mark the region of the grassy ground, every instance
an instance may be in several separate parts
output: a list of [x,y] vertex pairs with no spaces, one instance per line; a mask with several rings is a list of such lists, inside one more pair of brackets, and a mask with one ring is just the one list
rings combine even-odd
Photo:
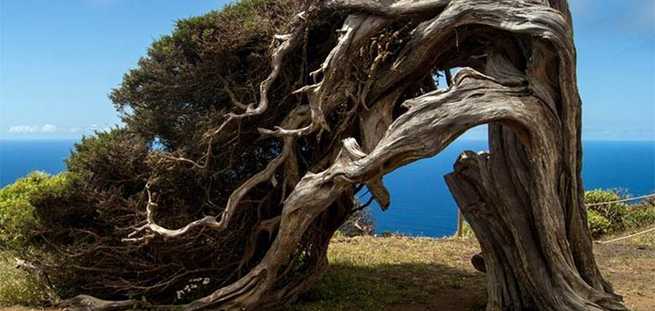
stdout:
[[[440,239],[393,237],[384,238],[358,237],[349,239],[343,238],[333,240],[329,254],[331,266],[316,288],[309,292],[300,303],[289,309],[294,311],[337,310],[447,310],[453,311],[483,310],[486,299],[485,275],[474,270],[469,262],[471,256],[479,251],[477,243],[474,239]],[[636,311],[654,310],[655,300],[655,234],[647,234],[641,237],[608,244],[595,244],[595,253],[602,271],[618,292],[623,295],[627,306]]]
[[[302,297],[301,301],[288,309],[292,311],[349,310],[446,310],[450,311],[483,310],[486,299],[485,275],[475,271],[469,263],[470,257],[479,251],[475,239],[442,239],[395,237],[362,237],[350,238],[336,237],[331,245],[329,253],[330,267],[316,287]],[[595,253],[602,271],[619,293],[623,294],[627,305],[635,311],[653,310],[655,300],[655,234],[647,234],[640,237],[609,244],[595,244]],[[26,308],[7,308],[1,310],[31,310]]]
[[[441,239],[394,237],[380,238],[366,237],[338,238],[331,243],[329,254],[330,267],[316,288],[303,297],[301,303],[290,309],[295,310],[429,310],[437,306],[439,310],[456,310],[483,309],[486,299],[483,274],[476,272],[469,263],[469,258],[478,251],[477,243],[473,240],[457,239]],[[461,305],[466,305],[468,309],[462,309]]]

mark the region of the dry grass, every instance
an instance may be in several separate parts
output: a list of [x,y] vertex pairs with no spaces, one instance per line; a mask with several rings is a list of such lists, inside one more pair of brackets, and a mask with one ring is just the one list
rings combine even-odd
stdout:
[[[329,254],[331,266],[316,288],[290,309],[299,311],[332,310],[445,310],[453,311],[483,310],[486,299],[486,287],[484,274],[475,271],[469,263],[470,257],[479,250],[477,242],[473,239],[439,239],[396,237],[377,238],[373,237],[359,237],[350,239],[338,238],[331,243]],[[650,311],[655,304],[655,234],[647,234],[639,237],[610,244],[595,244],[595,254],[602,271],[618,292],[622,294],[627,305],[634,311]]]
[[[478,251],[477,241],[467,239],[444,239],[393,237],[380,238],[372,237],[357,237],[355,238],[337,238],[332,241],[329,252],[330,267],[317,286],[301,299],[300,303],[292,307],[291,310],[429,310],[458,310],[483,309],[486,300],[484,275],[474,270],[469,263],[470,257]],[[467,309],[462,309],[461,305],[466,305]]]
[[[331,244],[329,253],[330,267],[315,288],[301,298],[300,302],[287,309],[293,311],[350,310],[445,310],[450,311],[483,310],[486,299],[485,275],[475,271],[469,263],[470,257],[479,250],[477,243],[474,239],[442,239],[394,237],[360,237],[352,238],[336,237]],[[639,237],[610,244],[595,244],[595,253],[602,271],[619,293],[623,294],[627,305],[634,311],[649,311],[655,304],[655,256],[655,234],[647,234]],[[28,308],[9,308],[4,310],[30,311]]]
[[[607,279],[611,282],[618,293],[622,294],[627,305],[634,311],[648,311],[655,310],[655,233],[649,233],[637,237],[609,244],[596,244],[595,248],[595,252],[598,263]],[[629,232],[620,234],[623,236],[628,235]]]

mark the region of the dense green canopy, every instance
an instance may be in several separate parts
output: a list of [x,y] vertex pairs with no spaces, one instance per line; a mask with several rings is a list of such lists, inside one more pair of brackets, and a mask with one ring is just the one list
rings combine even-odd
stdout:
[[[127,243],[123,241],[144,219],[146,197],[143,189],[149,181],[158,194],[159,208],[156,217],[163,226],[178,227],[205,215],[220,215],[232,191],[248,178],[265,167],[281,150],[280,140],[262,136],[256,128],[279,124],[290,109],[298,103],[298,97],[287,94],[286,90],[302,84],[298,67],[292,67],[279,78],[269,96],[278,104],[276,110],[261,116],[229,124],[220,140],[210,141],[209,134],[223,121],[225,113],[234,109],[234,101],[248,104],[258,100],[259,84],[270,72],[270,51],[273,35],[290,28],[290,19],[298,9],[293,1],[245,0],[201,16],[177,21],[173,32],[155,41],[135,68],[126,73],[120,86],[112,91],[110,97],[123,119],[125,126],[86,138],[78,144],[67,163],[69,171],[63,177],[65,196],[45,188],[43,195],[31,199],[39,222],[36,230],[30,231],[29,254],[23,254],[42,265],[62,297],[89,292],[106,299],[121,299],[143,295],[150,301],[158,303],[181,303],[201,297],[244,274],[261,257],[267,246],[255,245],[271,243],[269,233],[260,234],[256,224],[279,213],[279,209],[268,209],[259,202],[244,203],[235,225],[221,233],[202,230],[178,239],[153,238],[144,243]],[[270,201],[279,200],[279,193],[269,193],[271,187],[263,185],[253,190],[253,197],[263,197]],[[308,53],[326,53],[332,39],[328,37],[324,47],[314,46]],[[173,158],[179,156],[203,163],[203,168]],[[289,61],[300,61],[299,55]]]

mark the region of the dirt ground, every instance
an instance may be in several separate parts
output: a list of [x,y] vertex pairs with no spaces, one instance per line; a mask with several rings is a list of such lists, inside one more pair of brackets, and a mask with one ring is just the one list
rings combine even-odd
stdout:
[[655,243],[641,243],[637,240],[632,242],[620,242],[603,245],[596,244],[595,249],[596,257],[604,275],[612,284],[617,292],[623,296],[627,306],[636,311],[646,311],[655,310]]

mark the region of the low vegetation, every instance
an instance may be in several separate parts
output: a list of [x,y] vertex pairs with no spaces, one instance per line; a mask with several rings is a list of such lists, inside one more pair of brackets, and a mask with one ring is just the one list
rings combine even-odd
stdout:
[[[483,310],[486,303],[486,282],[484,274],[476,271],[470,263],[470,257],[480,251],[475,239],[464,238],[460,239],[450,238],[440,239],[392,236],[388,237],[362,237],[348,238],[338,237],[332,240],[329,253],[330,267],[316,287],[289,310],[296,311],[360,310],[364,311],[391,310],[434,310],[467,311]],[[595,244],[595,251],[601,270],[615,288],[621,291],[628,307],[635,311],[649,311],[655,303],[655,283],[651,282],[655,275],[655,235],[646,235],[612,244]]]
[[[458,305],[465,305],[475,309],[485,305],[484,275],[475,272],[469,263],[469,258],[479,250],[470,230],[465,230],[465,239],[447,239],[413,238],[396,236],[387,238],[365,237],[348,237],[357,233],[358,227],[370,228],[373,224],[366,210],[351,220],[333,240],[329,252],[330,270],[313,290],[303,296],[301,303],[291,308],[295,310],[368,310],[413,308],[419,310],[437,300],[456,309]],[[38,244],[38,233],[42,225],[39,211],[34,205],[43,206],[49,199],[66,197],[69,201],[81,190],[76,187],[77,177],[69,172],[52,176],[39,172],[35,172],[0,190],[0,287],[0,306],[22,305],[27,306],[38,306],[47,304],[46,288],[34,275],[16,268],[15,256],[28,256],[42,250],[34,247]],[[633,231],[655,224],[655,201],[647,200],[634,205],[620,203],[593,205],[598,203],[618,200],[627,197],[614,191],[593,190],[586,193],[585,198],[588,205],[588,220],[593,236],[597,238]],[[87,162],[93,157],[83,157],[103,146],[100,141],[95,141],[85,143],[83,148],[87,148],[68,162],[76,167],[95,164]],[[640,238],[641,245],[655,245],[655,239]],[[76,282],[72,273],[69,282]],[[605,257],[602,261],[613,261]],[[612,258],[611,253],[603,254]]]
[[[330,263],[328,270],[314,288],[300,298],[296,304],[288,307],[288,311],[324,311],[357,310],[366,311],[389,310],[427,310],[476,311],[483,310],[486,299],[485,275],[473,269],[469,261],[471,256],[479,251],[477,241],[468,238],[454,239],[413,238],[400,236],[376,237],[369,236],[349,237],[338,235],[332,240],[328,256]],[[627,305],[634,311],[649,311],[651,306],[655,304],[655,283],[651,282],[655,274],[655,235],[645,235],[611,244],[596,244],[595,250],[601,269],[611,283],[624,294]],[[18,302],[24,305],[39,302],[42,294],[31,280],[30,276],[14,269],[11,262],[3,262],[0,266],[0,289],[3,299],[0,303],[5,306]],[[9,310],[34,311],[26,308],[9,309]]]
[[[636,204],[628,204],[631,202],[605,203],[618,201],[629,198],[628,195],[617,190],[606,190],[596,189],[585,192],[585,203],[587,206],[587,220],[592,237],[596,239],[600,239],[608,235],[617,234],[628,231],[632,231],[655,224],[655,199],[651,198],[636,202]],[[474,234],[469,225],[465,222],[462,231],[462,236],[467,237],[474,237]]]
[[40,223],[39,218],[33,204],[47,197],[63,197],[71,194],[71,181],[70,174],[64,173],[54,176],[50,176],[42,172],[33,172],[27,176],[18,180],[14,183],[1,189],[0,190],[0,246],[15,250],[19,250],[25,247],[29,243],[38,227]]
[[585,202],[588,207],[587,211],[589,227],[594,238],[599,238],[605,235],[617,233],[650,225],[655,224],[655,200],[651,199],[645,200],[636,204],[630,205],[625,202],[611,203],[604,202],[614,202],[629,198],[625,195],[618,191],[609,191],[597,189],[585,192]]
[[469,263],[469,258],[480,250],[474,239],[448,239],[416,238],[399,236],[377,237],[366,236],[350,238],[338,236],[332,240],[328,256],[330,263],[328,273],[324,274],[319,284],[303,297],[299,303],[290,309],[296,311],[351,310],[426,310],[428,306],[438,302],[438,310],[459,310],[459,305],[473,306],[477,310],[483,310],[486,302],[484,275],[475,271]]
[[6,187],[0,189],[0,305],[41,305],[47,303],[46,289],[42,283],[32,274],[19,269],[16,264],[16,257],[28,258],[40,249],[33,247],[35,237],[41,226],[37,211],[34,207],[34,203],[46,197],[65,196],[71,193],[70,188],[71,180],[68,173],[63,173],[53,177],[41,172],[34,172]]
[[0,308],[4,306],[13,306],[17,305],[28,306],[41,306],[47,304],[48,300],[47,294],[47,290],[39,280],[33,275],[16,267],[16,262],[10,252],[0,251]]

